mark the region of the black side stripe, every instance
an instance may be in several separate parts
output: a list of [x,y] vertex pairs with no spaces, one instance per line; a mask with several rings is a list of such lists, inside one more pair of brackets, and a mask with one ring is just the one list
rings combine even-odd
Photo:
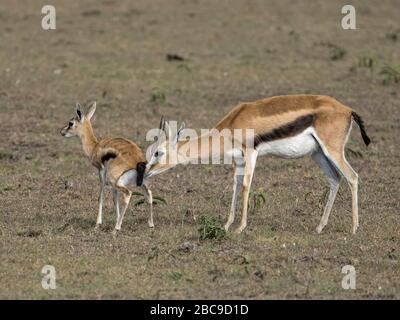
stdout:
[[144,175],[146,167],[146,162],[139,162],[137,165],[136,169],[137,173],[137,177],[136,182],[137,186],[142,186],[143,182]]
[[257,147],[259,144],[290,137],[294,136],[300,133],[313,124],[316,118],[315,114],[311,114],[302,116],[289,123],[284,125],[269,132],[255,136],[254,141],[254,147]]

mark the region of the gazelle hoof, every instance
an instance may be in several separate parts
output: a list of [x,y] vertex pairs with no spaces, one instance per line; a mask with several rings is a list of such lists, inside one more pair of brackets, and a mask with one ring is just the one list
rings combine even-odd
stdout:
[[324,227],[325,226],[318,225],[317,229],[316,227],[316,231],[319,235],[321,233]]
[[236,235],[237,234],[241,234],[246,227],[247,226],[241,226],[235,230]]
[[154,223],[152,221],[148,221],[148,224],[150,228],[154,228]]
[[97,230],[99,230],[101,226],[101,224],[100,223],[96,223],[96,225],[94,229]]

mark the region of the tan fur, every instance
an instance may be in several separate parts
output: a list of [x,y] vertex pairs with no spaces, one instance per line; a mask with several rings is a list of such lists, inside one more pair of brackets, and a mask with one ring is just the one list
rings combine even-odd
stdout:
[[109,152],[115,152],[118,156],[114,159],[109,160],[108,172],[111,183],[115,183],[123,173],[131,169],[136,169],[137,164],[140,162],[145,162],[145,158],[143,153],[139,147],[133,142],[127,139],[123,138],[105,138],[100,140],[94,148],[91,158],[91,161],[94,166],[99,169],[101,165],[101,159],[103,155]]
[[85,119],[83,124],[81,124],[79,129],[77,129],[78,135],[81,138],[83,149],[90,161],[92,165],[98,169],[101,169],[103,165],[101,160],[104,155],[110,152],[113,152],[118,156],[114,159],[109,160],[108,169],[108,176],[111,183],[115,184],[123,173],[131,169],[136,169],[137,164],[140,162],[145,162],[145,158],[143,153],[139,147],[133,142],[127,139],[118,137],[116,138],[104,138],[98,141],[93,132],[91,122],[87,119]]
[[[136,170],[138,163],[145,162],[145,156],[139,147],[133,142],[124,138],[106,138],[98,140],[94,134],[91,122],[91,118],[95,112],[96,106],[94,103],[86,116],[79,117],[80,109],[77,110],[77,117],[70,120],[68,125],[61,130],[61,134],[66,137],[77,136],[81,139],[83,150],[93,166],[99,170],[99,175],[101,184],[101,188],[99,202],[99,213],[97,221],[98,225],[102,223],[102,210],[103,192],[106,182],[110,183],[113,189],[114,198],[117,214],[117,219],[116,230],[121,229],[122,220],[129,203],[132,194],[130,186],[123,185],[119,181],[122,175],[126,172],[133,169]],[[145,195],[152,206],[152,200],[151,191],[143,184],[145,191]],[[122,213],[119,212],[119,195],[121,195],[123,207]],[[149,225],[153,227],[152,208],[151,206],[151,214]],[[107,155],[111,155],[107,160],[103,160]]]
[[[284,128],[302,118],[313,119],[312,125],[318,140],[318,144],[323,150],[315,150],[313,154],[314,160],[325,170],[325,174],[330,174],[334,176],[330,181],[331,185],[330,198],[326,206],[323,217],[316,231],[321,232],[327,221],[338,187],[336,175],[342,174],[348,182],[352,193],[353,231],[354,234],[358,226],[358,213],[357,194],[358,178],[357,174],[350,166],[344,156],[344,149],[352,118],[352,109],[348,107],[331,97],[320,95],[289,95],[285,96],[278,96],[252,102],[241,103],[232,109],[214,128],[218,131],[227,130],[231,132],[230,138],[234,139],[234,130],[241,129],[243,138],[246,129],[253,129],[255,136],[268,135]],[[254,171],[255,163],[258,154],[256,150],[247,145],[247,141],[242,142],[241,151],[245,160],[243,182],[243,196],[242,221],[238,231],[240,232],[247,226],[247,211],[249,191]],[[194,158],[201,159],[208,156],[207,152],[211,147],[211,135],[207,134],[197,138],[178,142],[177,149],[179,158],[178,163],[185,163]],[[190,156],[186,153],[179,153],[182,148],[188,145],[199,146],[199,151],[204,143],[209,145],[204,154],[200,152]],[[150,165],[148,172],[162,172],[175,165],[156,163]],[[224,229],[228,229],[234,218],[234,210],[231,214]],[[223,154],[224,150],[224,145],[222,140],[218,153]],[[169,150],[167,141],[164,147]]]
[[[243,129],[242,135],[244,138],[246,129],[253,129],[255,135],[262,134],[273,130],[293,121],[302,116],[309,114],[315,114],[316,118],[314,126],[317,133],[320,138],[333,153],[343,151],[345,140],[351,117],[352,110],[335,99],[327,96],[315,95],[290,95],[288,96],[279,96],[247,103],[242,103],[233,108],[215,127],[219,132],[225,129],[231,130]],[[206,152],[211,151],[211,139],[208,135],[189,142],[198,145],[198,150],[201,150],[201,146],[205,140],[209,147]],[[190,141],[179,141],[178,149]],[[220,152],[222,153],[223,149],[223,140],[221,140]]]
[[[292,121],[301,116],[313,113],[317,116],[315,126],[318,134],[322,136],[327,140],[336,139],[337,135],[337,124],[342,131],[339,141],[347,134],[346,129],[351,118],[351,109],[333,98],[327,96],[313,95],[290,95],[288,96],[279,96],[248,103],[241,103],[230,111],[215,127],[217,130],[228,129],[242,129],[253,128],[256,135],[270,131]],[[334,125],[331,124],[334,117]]]

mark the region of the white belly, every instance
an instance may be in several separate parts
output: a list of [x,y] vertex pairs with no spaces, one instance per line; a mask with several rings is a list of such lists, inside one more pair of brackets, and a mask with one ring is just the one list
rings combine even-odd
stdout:
[[311,153],[316,149],[318,145],[312,134],[315,134],[314,128],[310,127],[305,130],[301,133],[295,136],[288,138],[276,140],[266,143],[262,143],[256,148],[260,155],[272,155],[284,158],[296,158],[304,156]]
[[133,169],[126,172],[118,179],[118,183],[116,184],[127,186],[136,186],[137,171],[134,169]]

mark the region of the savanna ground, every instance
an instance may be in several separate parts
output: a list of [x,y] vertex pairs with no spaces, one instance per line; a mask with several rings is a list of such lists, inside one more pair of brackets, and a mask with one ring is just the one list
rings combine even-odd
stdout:
[[[35,299],[60,298],[163,299],[176,298],[245,299],[310,298],[359,299],[400,298],[399,133],[400,2],[396,1],[353,1],[357,11],[357,30],[343,30],[340,25],[342,1],[199,1],[193,0],[155,1],[24,1],[2,0],[0,7],[0,287],[0,298]],[[184,120],[192,128],[209,128],[238,102],[291,93],[313,93],[331,95],[353,108],[363,116],[373,143],[366,149],[355,125],[348,145],[347,158],[360,176],[360,228],[356,235],[351,235],[351,200],[348,186],[343,182],[328,225],[320,236],[315,231],[322,213],[327,187],[322,173],[309,158],[294,161],[266,158],[259,159],[252,191],[266,199],[250,211],[248,228],[240,236],[230,232],[220,240],[199,238],[200,216],[215,218],[222,226],[229,211],[233,175],[229,166],[186,166],[158,176],[150,182],[153,192],[167,201],[155,207],[155,230],[147,228],[147,206],[130,207],[118,237],[111,236],[115,218],[110,191],[107,195],[104,228],[94,231],[97,212],[98,175],[84,156],[78,139],[63,139],[58,131],[74,114],[75,101],[98,103],[95,130],[98,136],[116,135],[131,138],[144,148],[149,145],[145,138],[146,131],[157,126],[161,114],[172,120]],[[57,31],[41,30],[41,7],[49,2],[57,9]],[[341,267],[353,264],[357,273],[357,290],[342,290]],[[43,290],[41,268],[48,264],[55,266],[57,274],[57,290]],[[167,61],[167,53],[182,55],[184,61]],[[187,250],[181,250],[184,242],[189,244]]]

